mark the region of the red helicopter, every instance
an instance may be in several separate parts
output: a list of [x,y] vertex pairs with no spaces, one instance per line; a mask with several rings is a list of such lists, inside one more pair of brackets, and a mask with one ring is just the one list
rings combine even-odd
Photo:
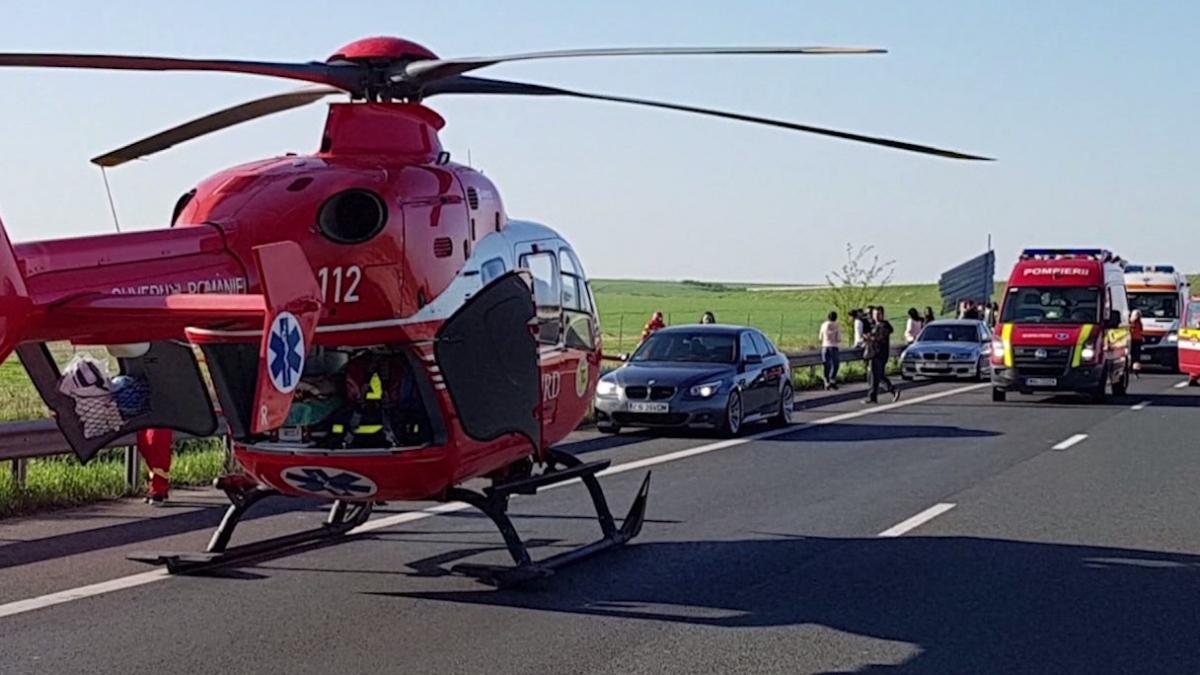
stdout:
[[[218,404],[241,472],[217,480],[232,503],[205,553],[139,555],[174,572],[192,572],[346,533],[366,521],[375,502],[399,500],[462,501],[480,509],[498,525],[515,566],[458,565],[455,570],[501,586],[547,575],[567,562],[626,542],[640,532],[648,495],[649,473],[619,528],[595,476],[608,462],[585,462],[554,446],[584,419],[599,376],[601,336],[595,305],[582,265],[569,244],[548,226],[508,219],[496,186],[475,169],[452,162],[437,137],[445,121],[422,102],[431,96],[472,94],[573,97],[663,108],[806,132],[954,159],[987,159],[931,147],[698,107],[469,76],[469,72],[504,62],[553,58],[676,55],[863,54],[883,50],[823,47],[586,49],[445,60],[412,41],[380,36],[347,44],[324,62],[291,63],[68,54],[0,54],[0,66],[244,73],[305,82],[310,86],[231,107],[167,130],[91,160],[109,168],[223,128],[343,93],[351,100],[331,104],[317,153],[251,162],[208,177],[179,199],[168,229],[12,244],[0,227],[0,360],[15,350],[80,460],[139,429],[169,428],[203,437],[218,432]],[[509,497],[572,479],[582,479],[593,500],[603,536],[596,543],[534,562],[505,512]],[[312,532],[230,548],[230,537],[246,510],[264,498],[283,495],[333,500],[327,523]],[[45,343],[60,340],[107,347],[118,360],[121,376],[100,382],[86,372],[63,375]],[[492,481],[480,491],[462,486],[477,477]]]

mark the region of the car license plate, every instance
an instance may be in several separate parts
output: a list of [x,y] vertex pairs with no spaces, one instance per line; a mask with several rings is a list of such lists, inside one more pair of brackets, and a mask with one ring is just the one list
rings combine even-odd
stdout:
[[1147,354],[1144,354],[1140,355],[1140,360],[1144,362],[1148,362],[1152,360],[1152,356]]
[[1030,386],[1057,386],[1057,378],[1027,378],[1026,383]]
[[640,413],[665,413],[669,412],[669,404],[666,402],[629,402],[628,406],[629,412]]

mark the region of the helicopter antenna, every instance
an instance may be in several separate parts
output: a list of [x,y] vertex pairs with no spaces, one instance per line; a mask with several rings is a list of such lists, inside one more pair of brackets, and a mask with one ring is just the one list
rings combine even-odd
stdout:
[[100,168],[102,175],[105,188],[116,231],[120,234],[121,230],[117,213],[115,208],[115,204],[106,172],[106,167],[102,166]]

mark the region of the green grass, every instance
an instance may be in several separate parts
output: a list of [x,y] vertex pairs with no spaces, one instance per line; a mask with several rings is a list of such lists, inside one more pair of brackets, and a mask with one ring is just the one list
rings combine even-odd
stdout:
[[48,411],[29,379],[20,361],[13,357],[0,364],[0,422],[35,419],[47,416]]
[[[7,470],[0,474],[0,518],[51,508],[58,508],[141,494],[145,488],[145,476],[137,488],[129,489],[125,483],[123,450],[115,449],[103,452],[89,464],[83,466],[72,455],[30,460],[28,464],[26,484],[20,489],[13,482],[11,472]],[[172,482],[175,486],[208,484],[224,470],[226,461],[224,446],[219,440],[181,442],[172,465]]]
[[[642,328],[654,311],[662,311],[669,324],[697,322],[704,311],[713,311],[719,322],[751,325],[763,330],[783,348],[793,350],[810,348],[815,344],[817,330],[831,308],[822,298],[819,289],[768,291],[751,291],[746,284],[610,280],[597,279],[592,281],[604,335],[606,352],[617,353],[632,350],[639,341]],[[889,286],[882,291],[878,303],[886,307],[893,318],[901,317],[911,306],[922,310],[926,306],[940,308],[941,301],[935,284]]]

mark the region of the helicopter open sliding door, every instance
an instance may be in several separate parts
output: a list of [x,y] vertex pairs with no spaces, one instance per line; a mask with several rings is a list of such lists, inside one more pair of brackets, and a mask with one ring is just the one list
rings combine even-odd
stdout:
[[541,396],[537,342],[530,330],[535,314],[535,305],[528,285],[519,273],[509,272],[498,277],[474,295],[444,323],[437,335],[434,349],[436,358],[463,430],[470,437],[479,441],[490,441],[510,433],[522,434],[540,451],[542,436],[538,413]]
[[151,343],[148,351],[137,357],[119,359],[123,389],[98,382],[84,388],[75,386],[69,395],[63,391],[63,376],[45,343],[28,343],[17,348],[17,354],[46,405],[53,411],[56,422],[66,440],[81,461],[87,462],[101,450],[137,431],[152,428],[169,428],[198,437],[210,436],[216,432],[219,424],[194,353],[190,347],[176,342],[160,341]]

